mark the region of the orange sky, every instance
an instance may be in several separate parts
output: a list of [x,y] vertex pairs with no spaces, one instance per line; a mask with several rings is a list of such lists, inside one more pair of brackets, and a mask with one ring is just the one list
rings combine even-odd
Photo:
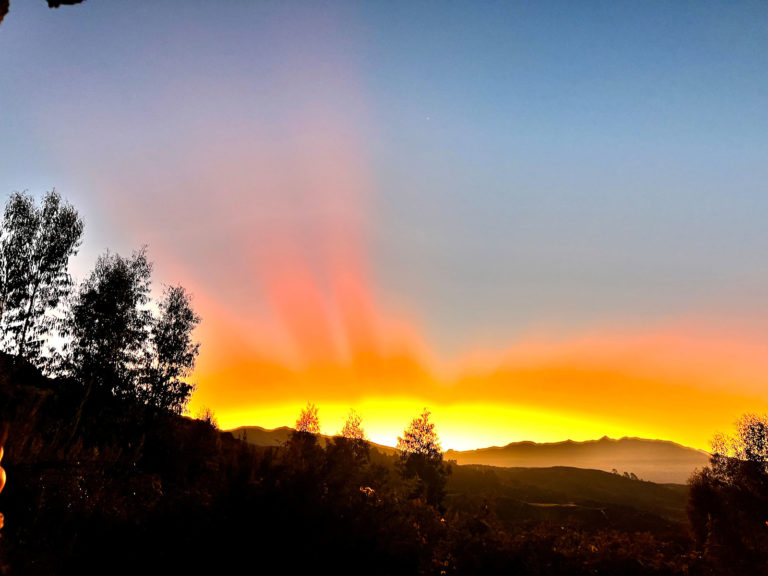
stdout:
[[[214,409],[222,427],[293,425],[301,408],[310,400],[319,407],[323,433],[339,432],[349,408],[357,409],[372,440],[391,446],[406,425],[425,405],[432,410],[445,447],[464,449],[521,440],[554,441],[626,435],[667,439],[705,449],[716,430],[728,430],[741,412],[768,410],[764,392],[768,383],[768,330],[756,320],[754,325],[737,325],[713,314],[696,313],[645,322],[636,319],[567,330],[559,327],[525,328],[513,342],[469,342],[461,354],[445,358],[427,338],[417,307],[383,292],[374,272],[369,239],[376,226],[376,191],[366,151],[345,114],[335,106],[311,104],[256,136],[241,135],[237,146],[211,144],[195,151],[196,178],[212,188],[224,180],[232,188],[225,202],[215,195],[207,199],[210,217],[226,223],[227,245],[200,244],[218,287],[199,275],[190,287],[204,321],[198,332],[203,345],[196,377],[199,386],[190,407],[192,413],[204,406]],[[194,264],[159,255],[175,277],[195,278]],[[323,79],[340,85],[339,92],[354,94],[358,89],[351,74]],[[222,269],[217,252],[228,245],[238,248],[220,259],[229,266]],[[251,189],[279,191],[254,200]],[[136,202],[126,199],[124,209],[129,212]]]
[[272,318],[261,321],[233,316],[198,294],[196,301],[205,320],[199,330],[205,346],[196,375],[199,385],[190,408],[192,413],[204,406],[213,407],[223,429],[249,424],[270,427],[293,424],[301,408],[310,400],[319,407],[323,433],[338,433],[350,407],[359,411],[372,441],[392,445],[403,428],[425,405],[431,409],[445,448],[465,449],[529,439],[538,441],[583,440],[605,435],[662,438],[705,449],[715,431],[730,429],[734,420],[744,411],[768,411],[764,396],[768,367],[765,340],[758,328],[688,319],[622,329],[608,327],[587,333],[558,336],[549,331],[527,336],[498,351],[471,350],[453,362],[438,358],[420,335],[418,323],[381,312],[359,265],[331,273],[330,290],[322,291],[311,272],[286,267],[277,272],[270,287]]
[[[428,338],[415,303],[394,300],[375,277],[369,236],[389,233],[376,228],[377,193],[365,147],[350,124],[352,120],[334,105],[311,104],[256,136],[242,135],[236,146],[211,144],[193,152],[197,181],[212,188],[222,181],[229,183],[226,201],[214,195],[207,199],[210,218],[226,223],[227,244],[200,243],[201,259],[210,263],[212,280],[194,273],[195,263],[158,255],[171,277],[189,278],[203,321],[198,333],[203,345],[196,377],[199,385],[190,407],[192,413],[204,406],[214,409],[222,427],[292,425],[308,400],[318,405],[323,433],[339,432],[349,408],[357,409],[372,440],[390,445],[425,405],[432,410],[445,448],[472,448],[521,440],[554,441],[626,435],[668,439],[703,449],[717,430],[728,430],[741,412],[768,410],[764,392],[768,383],[768,331],[761,323],[736,325],[710,313],[643,321],[636,319],[567,330],[561,327],[523,328],[513,342],[469,342],[461,353],[447,358]],[[325,78],[347,96],[359,91],[351,74]],[[227,245],[237,247],[234,253],[216,255]],[[252,189],[277,191],[254,198]],[[130,211],[135,202],[126,198],[124,210]]]
[[[101,9],[121,12],[109,22],[135,22],[110,30],[110,43],[99,36],[102,22],[73,18],[68,27],[38,28],[30,13],[25,30],[21,13],[3,23],[4,35],[15,48],[1,53],[14,80],[0,98],[12,122],[5,170],[0,170],[4,191],[56,187],[83,212],[87,230],[75,275],[82,279],[104,248],[123,254],[148,243],[155,284],[182,283],[194,296],[201,348],[190,411],[211,407],[223,427],[292,425],[306,401],[317,403],[324,433],[337,433],[349,408],[357,408],[372,439],[390,445],[424,406],[430,407],[445,447],[469,448],[522,440],[553,441],[627,435],[669,439],[705,449],[715,431],[728,431],[741,412],[768,410],[768,316],[764,259],[766,205],[762,119],[765,77],[757,66],[738,84],[747,52],[734,51],[715,68],[702,47],[714,37],[707,19],[685,53],[678,42],[630,45],[645,34],[616,34],[635,17],[587,18],[576,8],[569,20],[543,6],[541,16],[493,17],[468,5],[436,14],[426,6],[418,18],[401,18],[390,7],[234,3],[185,19],[159,2],[150,18],[116,2]],[[622,50],[588,48],[605,33],[630,44]],[[754,37],[735,28],[716,54]],[[689,10],[676,15],[691,34]],[[627,71],[606,84],[605,71]],[[562,26],[540,26],[554,17]]]

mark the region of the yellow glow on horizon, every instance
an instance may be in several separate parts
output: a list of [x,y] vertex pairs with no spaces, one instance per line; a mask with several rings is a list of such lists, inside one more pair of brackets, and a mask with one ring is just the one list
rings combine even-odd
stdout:
[[[316,403],[322,433],[331,436],[338,434],[347,418],[350,409],[354,409],[362,418],[362,425],[369,440],[378,444],[395,447],[398,437],[408,425],[425,407],[429,409],[443,449],[468,450],[492,446],[501,446],[518,441],[557,442],[566,440],[581,441],[597,439],[603,436],[618,438],[629,436],[656,438],[653,429],[638,428],[629,423],[604,419],[596,419],[587,415],[570,414],[534,407],[481,403],[463,403],[447,405],[432,405],[423,399],[407,398],[370,398],[352,405],[333,403]],[[299,413],[306,403],[266,405],[241,411],[227,412],[217,417],[223,430],[252,425],[268,429],[294,426]],[[675,440],[693,448],[708,449],[708,443],[696,442],[694,436]]]

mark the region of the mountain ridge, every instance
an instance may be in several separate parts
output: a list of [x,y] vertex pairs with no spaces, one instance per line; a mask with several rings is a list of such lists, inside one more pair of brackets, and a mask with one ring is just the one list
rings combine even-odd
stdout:
[[[444,454],[445,460],[453,460],[459,465],[484,465],[505,468],[546,468],[560,466],[598,470],[636,476],[642,479],[659,483],[685,484],[692,473],[697,469],[708,465],[709,454],[705,451],[690,447],[668,440],[633,437],[611,438],[606,435],[598,439],[579,441],[569,439],[557,442],[538,443],[531,441],[512,442],[503,446],[493,446],[468,450],[447,450]],[[278,446],[284,443],[294,429],[286,426],[270,429],[257,426],[243,426],[228,431],[236,437],[258,446]],[[386,454],[396,453],[395,448],[370,442],[373,447]],[[329,439],[333,436],[320,434],[322,438]]]
[[660,483],[673,483],[684,484],[695,470],[708,464],[709,456],[707,452],[667,440],[626,437],[615,439],[604,436],[599,439],[579,442],[571,440],[552,443],[517,442],[504,445],[465,451],[448,450],[445,454],[446,459],[454,460],[459,464],[477,464],[501,467],[541,467],[564,466],[631,474],[643,479]]
[[684,445],[674,441],[662,439],[645,438],[636,436],[623,436],[620,438],[612,438],[605,435],[600,438],[580,441],[570,439],[554,442],[539,442],[528,440],[513,442],[500,446],[490,446],[466,450],[454,450],[450,449],[447,451],[456,452],[470,452],[479,450],[498,449],[503,449],[513,445],[555,446],[564,445],[576,445],[593,444],[603,442],[610,442],[612,443],[624,441],[634,441],[634,440],[651,443],[669,444],[690,450],[692,450],[709,455],[706,451]]

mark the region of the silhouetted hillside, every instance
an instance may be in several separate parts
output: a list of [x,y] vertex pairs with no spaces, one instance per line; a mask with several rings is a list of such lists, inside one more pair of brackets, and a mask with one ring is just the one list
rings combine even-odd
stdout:
[[[681,530],[681,526],[687,521],[685,510],[688,493],[686,485],[665,485],[628,479],[624,476],[596,470],[571,467],[512,468],[471,465],[453,466],[447,487],[450,501],[460,506],[466,501],[491,500],[499,504],[503,521],[508,527],[539,521],[564,522],[590,530],[616,528],[630,530],[642,525],[645,530],[654,531]],[[251,426],[238,428],[231,431],[234,436],[257,446],[283,446],[288,440],[294,429],[287,427],[273,429]],[[396,454],[396,449],[371,443],[373,448],[390,457]],[[327,443],[331,437],[320,435]],[[448,458],[458,453],[449,451]]]
[[642,529],[653,532],[680,531],[686,522],[687,486],[639,481],[600,471],[564,467],[542,468],[498,468],[486,466],[465,465],[454,467],[449,484],[449,494],[459,502],[466,498],[482,498],[496,502],[502,519],[508,527],[535,520],[559,522],[588,529],[618,528],[624,530]]
[[286,443],[294,429],[286,426],[273,429],[267,429],[257,426],[247,426],[236,428],[228,431],[236,438],[257,446],[272,447],[282,446]]
[[0,511],[6,516],[0,544],[0,574],[43,574],[230,573],[245,567],[255,572],[278,570],[284,574],[318,573],[401,575],[418,574],[621,575],[712,575],[692,549],[682,513],[687,488],[642,482],[599,471],[568,468],[518,469],[451,465],[446,497],[431,504],[424,497],[420,478],[404,476],[400,458],[341,438],[326,439],[307,433],[256,431],[249,440],[269,441],[275,434],[285,434],[279,446],[256,446],[208,424],[108,394],[86,394],[86,387],[76,381],[50,380],[31,367],[0,354],[0,423],[9,427],[4,461],[9,480],[0,498]]
[[501,467],[541,467],[564,466],[600,470],[632,473],[641,479],[655,482],[685,484],[694,471],[708,465],[709,454],[668,441],[633,438],[612,439],[604,437],[598,440],[579,442],[570,441],[538,444],[531,442],[512,443],[502,447],[493,447],[467,451],[446,451],[446,458],[461,464],[477,464]]
[[[295,429],[285,426],[273,429],[268,429],[258,426],[243,426],[228,431],[236,438],[245,441],[255,446],[270,447],[283,446]],[[383,454],[390,455],[394,455],[397,453],[396,449],[391,447],[369,442],[369,445]],[[323,438],[327,441],[333,437],[320,434],[319,437]]]

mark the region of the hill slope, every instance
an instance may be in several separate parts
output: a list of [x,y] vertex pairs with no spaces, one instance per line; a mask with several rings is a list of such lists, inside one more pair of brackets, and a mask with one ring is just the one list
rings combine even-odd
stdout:
[[687,521],[686,510],[688,487],[683,485],[665,484],[634,480],[602,471],[563,467],[539,468],[499,468],[475,465],[453,466],[448,488],[455,506],[460,507],[465,499],[471,500],[479,498],[487,502],[495,502],[499,518],[509,527],[532,521],[548,521],[570,526],[593,529],[619,529],[657,532],[666,530],[679,531],[681,525]]
[[[243,426],[228,431],[237,439],[245,441],[255,446],[272,447],[283,446],[294,429],[286,426],[273,429],[268,429],[258,426]],[[383,454],[392,455],[397,452],[394,448],[369,442],[370,446],[376,449]],[[329,440],[331,436],[321,434],[320,437]]]
[[[684,515],[687,487],[635,481],[605,472],[567,468],[500,468],[452,465],[445,501],[437,508],[424,504],[418,479],[403,477],[398,457],[372,449],[368,459],[343,442],[322,442],[306,434],[270,450],[241,442],[236,433],[220,432],[210,425],[105,394],[86,395],[86,388],[77,382],[48,380],[37,371],[0,354],[0,424],[9,429],[4,465],[10,478],[0,498],[0,509],[5,515],[0,551],[0,574],[44,574],[229,573],[264,558],[277,558],[285,575],[327,571],[336,574],[431,574],[436,566],[453,574],[500,574],[582,576],[596,573],[659,576],[712,573],[688,570],[690,548]],[[265,431],[244,436],[273,445],[276,435],[286,438],[291,430]]]

